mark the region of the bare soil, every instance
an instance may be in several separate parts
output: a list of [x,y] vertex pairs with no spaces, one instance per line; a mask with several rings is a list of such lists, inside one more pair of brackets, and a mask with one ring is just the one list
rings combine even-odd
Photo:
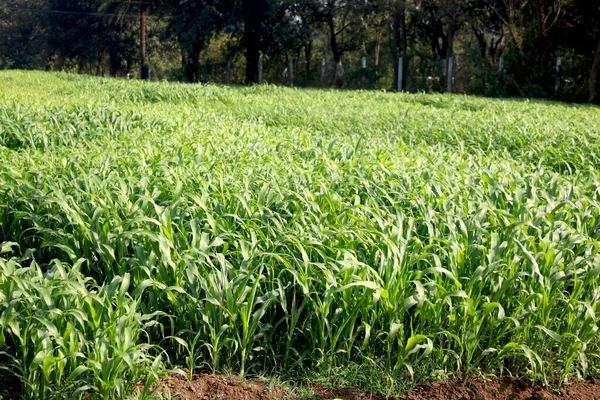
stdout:
[[269,387],[265,382],[255,381],[246,381],[239,377],[228,375],[214,375],[204,374],[194,375],[192,382],[180,375],[174,374],[161,380],[158,388],[157,393],[163,395],[166,399],[179,400],[273,400],[290,398],[289,394],[286,390],[276,387]]
[[404,397],[405,400],[439,400],[443,399],[450,400],[557,400],[562,399],[585,400],[595,400],[600,399],[600,381],[594,380],[577,382],[561,387],[559,391],[537,385],[533,386],[524,382],[507,380],[497,380],[487,381],[475,380],[466,382],[442,383],[432,383],[419,387]]
[[[336,399],[349,400],[421,400],[562,400],[566,399],[581,400],[600,400],[600,380],[593,380],[577,382],[564,386],[559,390],[555,390],[518,381],[506,380],[474,380],[465,382],[430,383],[418,387],[409,393],[395,398],[387,398],[370,394],[347,388],[336,389],[317,387],[312,387],[317,399],[330,400]],[[247,381],[235,376],[227,376],[199,374],[190,381],[179,375],[172,375],[160,381],[157,393],[164,395],[167,399],[180,400],[259,400],[298,399],[297,396],[282,388],[270,386],[266,383],[261,381]]]

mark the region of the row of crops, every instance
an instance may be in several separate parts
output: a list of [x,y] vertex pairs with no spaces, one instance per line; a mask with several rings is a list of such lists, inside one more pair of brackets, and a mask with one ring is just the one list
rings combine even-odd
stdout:
[[353,365],[368,365],[391,382],[479,374],[513,375],[549,384],[600,375],[597,307],[600,287],[600,108],[456,96],[306,90],[261,86],[246,88],[132,82],[65,75],[12,71],[0,75],[0,393],[32,399],[83,397],[115,398],[149,391],[150,383],[170,369],[294,378]]

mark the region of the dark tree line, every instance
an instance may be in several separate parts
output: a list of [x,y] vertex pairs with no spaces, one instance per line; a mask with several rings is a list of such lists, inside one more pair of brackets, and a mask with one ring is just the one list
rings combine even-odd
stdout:
[[63,70],[99,75],[124,76],[157,79],[165,77],[192,82],[215,80],[220,81],[254,83],[264,80],[289,84],[378,88],[414,91],[447,91],[506,96],[531,96],[595,102],[600,101],[600,2],[584,0],[3,0],[0,4],[0,68]]

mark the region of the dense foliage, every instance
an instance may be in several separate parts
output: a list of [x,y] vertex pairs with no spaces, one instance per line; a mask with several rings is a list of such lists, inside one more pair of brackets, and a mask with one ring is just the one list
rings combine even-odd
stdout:
[[490,100],[454,95],[395,94],[379,92],[303,90],[264,85],[238,88],[104,79],[62,74],[4,72],[0,74],[0,327],[0,393],[18,393],[30,399],[89,394],[109,399],[142,389],[138,382],[150,382],[168,368],[292,377],[356,365],[384,375],[387,382],[474,373],[513,374],[542,382],[598,376],[600,366],[597,310],[600,293],[600,114],[597,108],[528,101]]
[[296,86],[329,86],[435,92],[444,91],[492,96],[542,97],[581,102],[600,102],[600,2],[579,0],[251,0],[5,0],[0,3],[0,68],[42,69],[115,76],[125,76],[198,82],[257,83],[261,81]]

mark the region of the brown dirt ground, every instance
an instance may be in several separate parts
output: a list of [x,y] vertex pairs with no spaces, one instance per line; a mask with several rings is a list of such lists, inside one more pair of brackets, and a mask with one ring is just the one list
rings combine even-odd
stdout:
[[533,386],[523,382],[507,380],[493,380],[489,381],[475,380],[475,381],[447,383],[432,383],[418,387],[403,398],[407,400],[439,400],[443,399],[450,400],[560,400],[564,399],[583,400],[600,400],[600,381],[582,381],[563,386],[560,391],[544,388],[538,385]]
[[[559,390],[554,390],[537,386],[532,386],[523,382],[507,380],[474,380],[466,382],[430,383],[418,387],[411,392],[396,399],[403,400],[562,400],[566,399],[581,400],[600,400],[600,380],[594,380],[578,382],[564,386]],[[165,399],[182,400],[263,400],[294,399],[298,398],[282,388],[270,387],[267,383],[259,381],[245,381],[239,377],[202,374],[194,375],[192,382],[179,375],[173,375],[161,380],[157,393],[165,395]],[[393,400],[350,389],[334,389],[318,387],[312,387],[318,399],[329,400],[337,399],[348,400]]]
[[240,377],[228,375],[214,375],[204,374],[194,375],[192,382],[180,375],[174,374],[161,380],[158,389],[156,393],[165,396],[165,399],[182,400],[273,400],[289,398],[289,394],[286,390],[276,387],[269,387],[266,383],[258,381],[245,381]]

